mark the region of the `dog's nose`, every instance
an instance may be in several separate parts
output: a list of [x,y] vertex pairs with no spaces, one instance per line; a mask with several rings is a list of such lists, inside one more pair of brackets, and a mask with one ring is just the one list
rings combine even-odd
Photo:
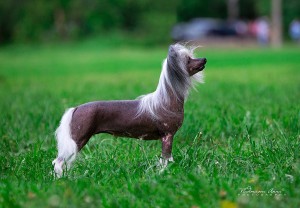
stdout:
[[200,58],[200,62],[203,64],[206,64],[207,60],[206,58]]

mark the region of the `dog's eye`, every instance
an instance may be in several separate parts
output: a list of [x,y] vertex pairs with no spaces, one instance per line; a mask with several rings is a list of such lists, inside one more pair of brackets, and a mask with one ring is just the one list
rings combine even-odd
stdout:
[[189,64],[191,60],[191,58],[190,57],[186,58],[188,59],[187,62]]

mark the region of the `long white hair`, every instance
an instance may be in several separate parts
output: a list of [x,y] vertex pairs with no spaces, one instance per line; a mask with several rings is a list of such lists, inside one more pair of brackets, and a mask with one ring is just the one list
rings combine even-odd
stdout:
[[148,113],[156,119],[160,119],[162,113],[164,115],[177,116],[167,108],[171,105],[171,95],[176,98],[180,102],[184,102],[188,96],[189,90],[195,83],[199,82],[203,82],[203,75],[202,71],[199,72],[191,76],[188,73],[187,66],[187,62],[189,58],[194,58],[194,50],[198,47],[188,48],[180,44],[170,45],[168,56],[163,63],[162,70],[157,88],[155,91],[149,94],[138,97],[140,100],[137,116],[138,116],[144,113]]

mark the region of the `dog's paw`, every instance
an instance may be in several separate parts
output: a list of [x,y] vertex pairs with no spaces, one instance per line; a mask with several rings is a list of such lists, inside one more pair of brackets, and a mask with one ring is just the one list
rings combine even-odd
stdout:
[[174,162],[174,160],[172,156],[168,158],[166,158],[160,157],[158,166],[159,166],[163,169],[165,169],[167,166],[169,162]]
[[168,162],[175,162],[172,156],[169,158],[168,157]]
[[64,161],[62,159],[58,158],[57,157],[54,161],[53,159],[52,165],[54,165],[54,170],[55,174],[58,178],[62,177],[63,173],[63,167]]
[[165,168],[168,164],[168,160],[163,158],[160,158],[159,161],[159,166],[163,168]]

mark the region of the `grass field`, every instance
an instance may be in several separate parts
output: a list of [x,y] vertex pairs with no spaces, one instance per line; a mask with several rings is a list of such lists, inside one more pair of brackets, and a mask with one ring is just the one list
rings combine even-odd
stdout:
[[91,139],[87,146],[81,152],[73,168],[62,179],[56,179],[53,175],[51,162],[56,156],[56,143],[54,139],[54,132],[65,109],[89,101],[115,99],[131,99],[154,90],[158,81],[162,60],[167,55],[167,47],[155,48],[131,47],[125,44],[110,46],[99,41],[87,41],[83,43],[74,43],[51,46],[13,46],[0,48],[0,207],[194,207],[220,207],[224,208],[241,207],[300,207],[300,58],[300,48],[286,47],[282,50],[230,48],[203,48],[196,54],[207,57],[208,63],[205,71],[206,83],[197,87],[198,91],[193,91],[185,105],[185,122],[175,137],[173,151],[175,163],[170,164],[163,173],[156,167],[161,151],[160,141],[140,141],[132,139],[114,138],[109,135],[99,135]]

